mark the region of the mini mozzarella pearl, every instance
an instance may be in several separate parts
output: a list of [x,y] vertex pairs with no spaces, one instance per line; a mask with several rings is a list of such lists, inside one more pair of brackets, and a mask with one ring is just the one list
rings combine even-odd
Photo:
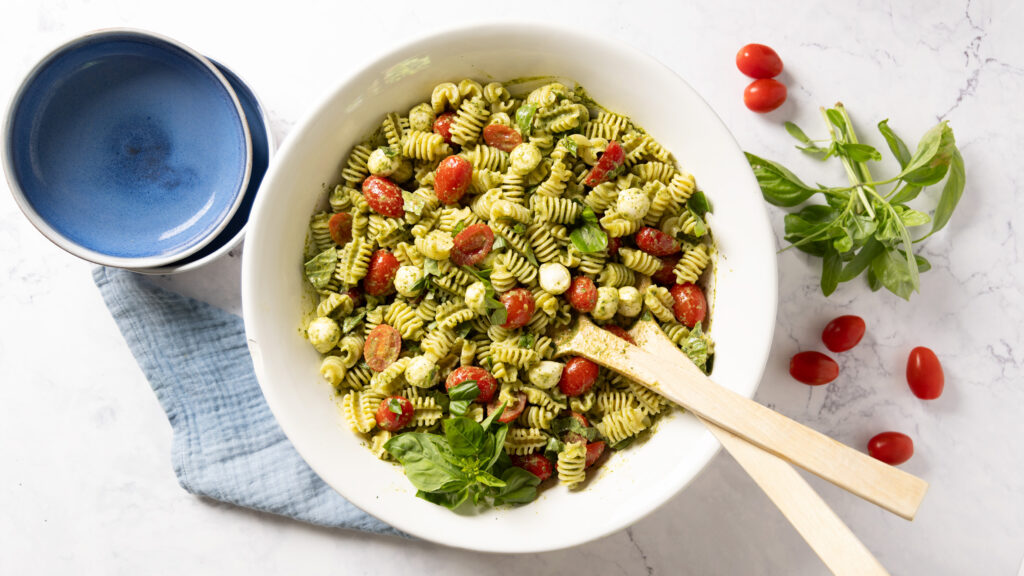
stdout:
[[595,320],[608,320],[612,318],[618,310],[619,304],[619,293],[617,288],[605,286],[597,289],[597,301],[594,309],[591,314]]
[[479,314],[486,314],[486,288],[482,282],[475,282],[467,288],[464,300],[466,304],[470,309]]
[[539,282],[542,289],[552,294],[561,294],[568,290],[571,282],[571,278],[569,270],[563,265],[559,263],[545,263],[540,266],[539,273]]
[[515,147],[510,154],[509,158],[510,162],[510,168],[512,172],[520,175],[524,175],[535,169],[540,163],[542,159],[542,155],[539,149],[535,145],[528,143],[522,143]]
[[542,361],[528,371],[527,375],[530,383],[539,388],[546,389],[552,388],[558,384],[564,367],[562,363],[551,361]]
[[307,328],[307,337],[316,350],[322,353],[326,353],[333,349],[341,338],[341,330],[337,323],[333,319],[326,317],[319,317],[312,321]]
[[399,267],[394,279],[394,285],[398,293],[406,297],[415,297],[422,291],[423,285],[416,286],[422,279],[424,275],[423,271],[419,267],[404,265]]
[[646,215],[650,208],[650,200],[647,195],[643,190],[636,188],[631,188],[620,192],[616,205],[616,211],[620,214],[632,220],[640,220]]
[[401,158],[396,154],[389,156],[383,149],[379,148],[372,152],[367,161],[367,167],[371,174],[384,177],[392,175],[401,166]]
[[628,317],[635,317],[641,313],[643,302],[643,297],[637,288],[630,286],[626,286],[618,289],[619,304],[618,307],[618,313]]
[[422,388],[433,386],[432,377],[438,373],[434,370],[436,363],[426,356],[417,356],[411,360],[405,370],[404,375],[407,381],[410,385]]

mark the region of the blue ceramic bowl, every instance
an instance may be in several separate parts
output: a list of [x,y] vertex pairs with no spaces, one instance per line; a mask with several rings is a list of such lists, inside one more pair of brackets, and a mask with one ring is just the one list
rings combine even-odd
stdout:
[[86,35],[55,50],[33,69],[17,93],[8,113],[4,137],[4,165],[13,195],[23,212],[44,235],[72,254],[102,264],[129,268],[163,266],[193,254],[214,240],[228,224],[241,203],[250,178],[252,159],[251,136],[241,104],[225,78],[205,57],[172,40],[135,30],[107,30]]
[[212,242],[193,254],[165,266],[150,268],[132,268],[133,272],[162,275],[189,271],[200,267],[221,257],[239,245],[243,239],[252,207],[261,183],[275,149],[275,143],[268,119],[261,104],[253,91],[243,80],[222,64],[211,58],[210,60],[226,78],[239,99],[247,120],[252,142],[252,167],[247,189],[240,205],[228,224]]

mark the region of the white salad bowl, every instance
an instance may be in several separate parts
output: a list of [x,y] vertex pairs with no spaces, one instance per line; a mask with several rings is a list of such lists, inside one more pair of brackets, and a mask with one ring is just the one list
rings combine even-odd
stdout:
[[556,485],[545,489],[535,502],[515,508],[490,509],[477,513],[456,513],[417,498],[401,467],[377,459],[345,422],[331,388],[319,375],[320,356],[303,337],[303,323],[314,306],[303,273],[303,248],[310,216],[338,180],[349,150],[375,129],[389,111],[404,111],[428,98],[435,83],[471,78],[484,81],[553,75],[568,84],[580,83],[599,104],[630,117],[672,152],[684,168],[693,173],[715,207],[710,223],[717,246],[711,332],[716,344],[713,380],[749,398],[757,388],[770,346],[777,304],[775,243],[756,181],[738,145],[708,104],[678,75],[652,58],[613,41],[565,29],[530,24],[483,26],[456,30],[418,40],[397,49],[342,82],[292,131],[268,172],[252,213],[243,264],[243,307],[248,341],[257,376],[268,404],[290,441],[321,478],[359,508],[411,535],[450,546],[493,552],[539,552],[577,545],[623,529],[673,498],[706,466],[720,445],[695,418],[677,411],[660,422],[650,439],[613,455],[579,491]]

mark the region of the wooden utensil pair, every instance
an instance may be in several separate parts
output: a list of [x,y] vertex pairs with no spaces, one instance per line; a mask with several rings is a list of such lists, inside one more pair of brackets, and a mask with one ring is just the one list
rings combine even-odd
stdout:
[[630,332],[637,345],[631,344],[581,317],[575,327],[559,333],[555,339],[559,354],[582,356],[632,379],[690,411],[705,425],[765,492],[834,574],[867,576],[888,573],[802,477],[789,464],[795,464],[835,484],[908,520],[912,520],[927,489],[927,483],[921,479],[874,459],[715,383],[691,362],[665,335],[657,324],[649,320],[640,320]]

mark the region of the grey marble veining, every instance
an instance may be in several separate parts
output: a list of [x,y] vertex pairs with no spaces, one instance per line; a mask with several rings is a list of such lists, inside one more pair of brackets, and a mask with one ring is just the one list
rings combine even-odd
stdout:
[[[279,139],[336,82],[402,38],[461,23],[517,18],[553,21],[601,33],[650,53],[681,74],[709,101],[746,149],[782,162],[807,180],[840,183],[846,179],[839,167],[800,156],[780,125],[793,119],[811,134],[823,133],[817,107],[843,100],[864,140],[883,146],[873,126],[884,117],[910,143],[938,120],[950,121],[967,164],[968,191],[948,227],[922,247],[934,269],[922,276],[922,291],[907,302],[854,281],[826,300],[817,288],[819,263],[794,250],[778,254],[781,299],[772,352],[757,400],[857,448],[880,430],[900,430],[915,438],[916,456],[903,467],[932,485],[916,521],[908,523],[812,477],[811,482],[893,574],[1018,574],[1024,554],[1024,452],[1016,441],[1024,435],[1022,369],[1024,361],[1024,266],[1014,220],[1024,213],[1024,112],[1019,103],[1024,90],[1024,3],[1008,1],[811,3],[798,1],[693,3],[532,1],[467,9],[398,0],[386,10],[372,4],[278,3],[240,13],[225,5],[187,1],[169,4],[68,1],[13,3],[0,20],[0,91],[7,99],[30,66],[55,45],[87,30],[115,25],[147,28],[175,37],[229,65],[248,80],[266,104]],[[382,537],[325,530],[190,497],[177,486],[169,462],[170,428],[92,285],[88,265],[60,251],[33,230],[6,193],[0,195],[0,541],[0,574],[85,572],[99,574],[171,573],[442,574],[825,574],[825,568],[735,462],[722,453],[682,494],[631,528],[576,549],[524,557],[477,554]],[[787,375],[788,359],[798,350],[821,349],[820,330],[829,319],[848,312],[865,317],[869,332],[857,349],[838,355],[842,375],[834,384],[811,388],[795,382]],[[790,99],[778,112],[758,117],[742,107],[743,76],[732,65],[736,49],[750,41],[769,43],[783,56]],[[204,269],[157,282],[237,312],[241,249]],[[932,347],[944,362],[947,385],[942,399],[924,403],[910,393],[903,378],[907,353],[917,344]],[[773,208],[770,217],[781,240],[783,212]]]

